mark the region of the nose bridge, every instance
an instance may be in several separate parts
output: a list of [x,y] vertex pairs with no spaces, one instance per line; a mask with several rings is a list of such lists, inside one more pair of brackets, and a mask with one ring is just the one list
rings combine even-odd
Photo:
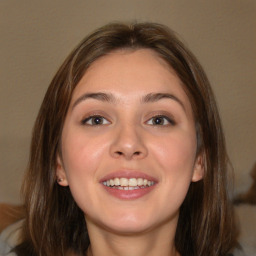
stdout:
[[143,137],[143,132],[141,128],[137,125],[133,123],[129,123],[125,122],[126,123],[118,124],[114,132],[114,137],[113,142],[111,146],[111,153],[115,158],[119,157],[123,157],[127,159],[137,158],[142,158],[146,156],[147,154],[147,150]]

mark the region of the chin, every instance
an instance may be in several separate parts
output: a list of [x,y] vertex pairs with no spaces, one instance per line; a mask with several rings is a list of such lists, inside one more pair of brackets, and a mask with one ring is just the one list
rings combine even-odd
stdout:
[[145,233],[153,229],[158,226],[161,222],[160,223],[157,219],[155,215],[154,216],[146,215],[145,212],[137,213],[129,213],[125,213],[113,214],[105,215],[103,220],[102,218],[92,220],[97,226],[109,232],[121,235],[132,235]]
[[113,225],[109,225],[105,228],[113,233],[115,233],[121,235],[133,235],[138,234],[145,233],[153,228],[152,225],[145,223],[138,222],[134,221],[127,221],[125,222],[120,222],[116,223]]
[[[121,204],[116,204],[112,205],[108,204],[104,204],[99,206],[97,205],[93,205],[95,206],[90,208],[86,207],[80,207],[84,213],[85,218],[87,226],[89,231],[93,229],[100,229],[108,231],[115,233],[123,234],[134,233],[140,232],[148,229],[148,228],[152,222],[150,215],[146,213],[145,208],[144,210],[140,207],[134,207],[133,205]],[[145,217],[146,214],[148,215]]]

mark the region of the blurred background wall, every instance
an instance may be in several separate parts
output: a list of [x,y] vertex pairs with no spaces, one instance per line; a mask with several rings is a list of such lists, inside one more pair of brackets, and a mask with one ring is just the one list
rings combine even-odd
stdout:
[[219,106],[227,140],[228,152],[235,171],[235,192],[247,190],[251,182],[249,173],[256,160],[256,29],[256,0],[128,0],[43,0],[0,0],[0,165],[0,202],[7,202],[16,203],[20,202],[19,191],[23,174],[27,164],[32,127],[45,92],[50,81],[59,66],[70,51],[87,33],[104,24],[113,21],[152,21],[166,24],[176,31],[195,54],[205,69],[213,86]]

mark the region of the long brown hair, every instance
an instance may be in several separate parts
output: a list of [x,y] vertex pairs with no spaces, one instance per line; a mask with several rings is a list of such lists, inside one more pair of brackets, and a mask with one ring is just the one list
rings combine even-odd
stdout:
[[196,124],[197,138],[197,153],[204,155],[205,174],[203,180],[191,184],[187,195],[181,207],[175,240],[176,249],[184,256],[224,256],[236,245],[236,229],[233,216],[233,211],[227,195],[227,157],[224,138],[215,99],[208,80],[202,68],[195,57],[181,42],[172,30],[162,25],[153,23],[140,23],[130,24],[114,23],[100,28],[86,38],[75,48],[62,65],[53,79],[47,91],[34,126],[28,170],[24,180],[23,191],[27,213],[23,229],[22,244],[15,248],[19,255],[63,255],[70,250],[84,255],[89,245],[89,239],[83,213],[76,204],[68,187],[61,187],[56,182],[56,163],[57,153],[61,154],[60,150],[61,136],[63,125],[72,95],[74,89],[90,65],[99,58],[115,50],[122,49],[129,49],[134,50],[143,48],[152,49],[174,69],[182,82],[184,90],[190,99]]

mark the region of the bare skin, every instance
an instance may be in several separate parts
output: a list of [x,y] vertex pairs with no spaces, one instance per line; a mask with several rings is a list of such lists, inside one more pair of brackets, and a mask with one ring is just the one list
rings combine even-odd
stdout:
[[[76,202],[84,214],[90,239],[90,245],[87,256],[178,256],[174,241],[179,215],[179,209],[187,193],[191,182],[196,182],[203,177],[202,157],[195,154],[197,148],[195,125],[191,105],[178,77],[168,65],[152,51],[144,49],[136,51],[120,51],[101,58],[95,62],[85,74],[75,89],[64,125],[62,135],[62,156],[57,158],[57,177],[60,178],[59,185],[69,187]],[[154,183],[148,190],[144,187],[134,190],[122,190],[108,187],[106,181],[117,179],[140,179],[145,178]]]
[[[96,230],[94,226],[90,231],[90,223],[88,226],[88,230],[91,236],[91,244],[87,252],[87,256],[98,256],[102,255],[107,256],[127,256],[131,255],[136,256],[180,256],[176,249],[174,245],[174,235],[175,237],[174,229],[165,223],[159,227],[157,227],[153,230],[136,235],[132,234],[122,234],[124,235],[110,233],[108,230],[97,229]],[[166,239],[166,236],[171,239]]]

